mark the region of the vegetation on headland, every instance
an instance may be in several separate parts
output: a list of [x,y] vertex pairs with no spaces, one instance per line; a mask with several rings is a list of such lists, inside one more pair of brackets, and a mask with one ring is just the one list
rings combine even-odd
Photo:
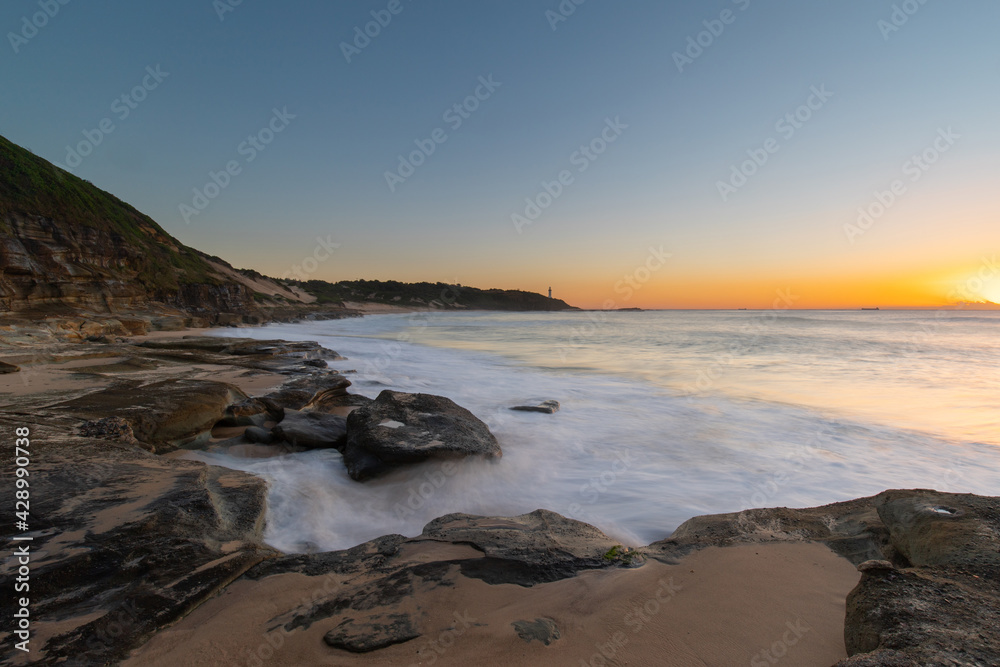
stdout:
[[314,296],[319,304],[330,304],[350,302],[370,302],[402,306],[459,309],[527,311],[554,311],[574,309],[561,299],[550,299],[545,295],[519,290],[481,289],[467,286],[425,282],[409,283],[394,281],[360,280],[331,283],[320,280],[299,281],[287,280],[281,281],[299,288]]

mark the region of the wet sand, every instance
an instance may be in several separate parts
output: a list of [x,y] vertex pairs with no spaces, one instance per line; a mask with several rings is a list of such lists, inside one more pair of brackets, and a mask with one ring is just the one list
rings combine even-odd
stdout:
[[[704,548],[671,566],[652,560],[638,568],[589,571],[572,578],[527,588],[510,584],[492,585],[462,576],[453,565],[444,585],[423,583],[408,604],[419,619],[421,637],[367,654],[354,654],[327,646],[322,638],[340,619],[324,619],[303,630],[283,631],[289,611],[313,596],[336,598],[340,580],[286,573],[257,581],[241,580],[133,653],[127,666],[220,665],[609,665],[716,666],[770,664],[769,658],[800,666],[828,666],[846,657],[843,635],[846,596],[860,578],[854,566],[824,546],[812,543]],[[560,638],[546,645],[539,640],[527,642],[518,636],[512,623],[550,618],[559,628]],[[482,557],[478,552],[437,554],[432,542],[425,553],[408,553],[404,557],[428,562]],[[362,619],[366,612],[345,612]]]

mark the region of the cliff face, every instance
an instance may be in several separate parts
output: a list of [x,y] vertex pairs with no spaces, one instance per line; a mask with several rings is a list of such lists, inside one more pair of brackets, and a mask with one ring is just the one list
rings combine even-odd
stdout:
[[38,216],[12,214],[1,219],[7,230],[0,238],[0,309],[8,311],[62,305],[97,311],[141,307],[147,300],[146,290],[135,280],[136,272],[133,268],[141,260],[140,249],[127,244],[109,232],[58,222]]
[[222,312],[253,317],[256,312],[253,290],[226,264],[179,243],[151,219],[124,202],[0,137],[0,310],[32,317],[78,312],[95,313],[135,312],[165,307],[178,308],[212,321]]

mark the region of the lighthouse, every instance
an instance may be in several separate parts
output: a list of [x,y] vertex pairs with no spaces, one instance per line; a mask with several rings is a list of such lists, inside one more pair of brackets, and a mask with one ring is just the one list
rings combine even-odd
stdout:
[[553,288],[549,287],[548,292],[548,296],[551,301],[552,298],[552,289]]

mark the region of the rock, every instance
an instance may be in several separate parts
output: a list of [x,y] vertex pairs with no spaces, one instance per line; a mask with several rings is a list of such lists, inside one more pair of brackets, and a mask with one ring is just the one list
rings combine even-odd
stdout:
[[147,385],[126,383],[92,393],[54,406],[64,413],[90,420],[101,419],[110,412],[129,422],[137,440],[150,445],[156,453],[171,451],[209,433],[211,429],[224,415],[227,408],[231,403],[245,399],[246,395],[234,386],[223,383],[201,380],[167,380]]
[[224,350],[227,354],[247,356],[260,356],[271,357],[292,355],[305,356],[324,353],[331,358],[341,358],[336,353],[322,348],[316,341],[299,341],[240,339],[227,338],[230,343]]
[[304,365],[310,367],[322,368],[324,369],[328,367],[327,361],[320,359],[311,359],[303,362]]
[[295,356],[309,360],[315,357],[337,359],[342,358],[337,353],[322,347],[315,341],[260,340],[251,338],[193,335],[177,338],[157,339],[145,341],[139,344],[140,347],[157,350],[182,350],[197,351],[234,356],[257,356],[264,357]]
[[510,410],[528,412],[536,412],[550,414],[557,412],[560,408],[559,402],[554,400],[547,400],[535,406],[519,406],[511,407]]
[[376,614],[363,621],[357,621],[353,618],[346,619],[324,636],[324,642],[331,647],[357,653],[366,653],[411,640],[421,636],[412,619],[406,614]]
[[[98,665],[117,664],[156,631],[181,619],[195,607],[218,594],[231,581],[275,552],[260,543],[266,508],[267,484],[255,476],[195,462],[156,456],[134,447],[106,440],[71,436],[62,424],[49,425],[32,420],[31,508],[32,512],[31,612],[34,619],[60,619],[58,631],[31,637],[32,664]],[[12,641],[0,648],[0,664],[17,664]],[[10,433],[24,422],[0,415],[0,429]]]
[[161,364],[148,360],[135,358],[108,364],[98,364],[90,366],[74,367],[71,372],[78,374],[99,375],[130,373],[136,373],[151,370],[158,368]]
[[222,353],[232,345],[242,342],[255,342],[251,339],[239,339],[210,336],[185,336],[180,338],[153,339],[139,343],[139,347],[157,350],[185,350]]
[[320,398],[311,401],[305,405],[303,409],[321,412],[331,413],[345,416],[351,412],[353,408],[359,407],[371,403],[373,399],[357,394],[351,394],[345,393],[341,395],[322,394]]
[[547,646],[560,638],[560,633],[556,624],[552,619],[546,618],[539,618],[532,621],[520,620],[512,623],[516,633],[522,640],[528,643],[534,640],[538,640]]
[[942,494],[935,492],[887,491],[877,496],[876,505],[880,517],[890,531],[892,544],[909,563],[916,567],[945,567],[952,570],[967,570],[986,571],[991,579],[1000,586],[1000,519],[996,499],[978,499],[974,496],[957,494]]
[[[848,597],[845,630],[845,642],[848,654],[880,659],[886,652],[897,660],[909,660],[900,664],[925,665],[1000,665],[1000,638],[995,630],[1000,626],[1000,611],[995,590],[969,588],[965,583],[939,578],[930,573],[917,570],[889,571],[865,572],[861,581]],[[839,665],[892,664],[886,661],[871,663],[847,660]]]
[[273,439],[280,441],[284,441],[295,445],[312,449],[342,447],[347,434],[346,421],[343,417],[317,412],[301,412],[294,410],[286,409],[284,419],[272,429]]
[[0,361],[0,374],[8,374],[18,372],[22,369],[19,366]]
[[889,530],[892,560],[901,564],[902,568],[865,567],[861,581],[848,597],[844,639],[851,659],[839,663],[843,667],[879,664],[1000,665],[1000,638],[995,629],[1000,626],[1000,499],[919,490],[915,491],[887,491],[873,498],[879,516]]
[[527,587],[571,577],[581,570],[614,567],[624,563],[603,557],[618,544],[593,526],[546,510],[540,510],[514,517],[482,517],[464,514],[452,514],[435,519],[425,526],[420,538],[470,545],[483,553],[484,558],[463,561],[460,566],[463,576],[482,580],[489,584],[515,584]]
[[446,398],[425,394],[410,394],[385,390],[372,402],[353,411],[347,418],[347,440],[343,452],[349,475],[356,480],[364,480],[382,473],[394,466],[417,463],[431,459],[455,459],[470,456],[480,456],[489,459],[503,456],[499,444],[486,425],[470,412]]
[[284,409],[266,398],[248,398],[227,407],[224,415],[217,425],[230,427],[241,426],[261,426],[268,420],[278,422],[284,418]]
[[83,424],[80,429],[80,435],[85,437],[100,438],[108,440],[125,442],[130,444],[135,442],[135,437],[131,426],[128,421],[120,417],[107,417],[94,421],[88,421]]
[[256,426],[248,426],[244,432],[244,437],[249,443],[271,444],[275,439],[271,430],[266,429]]
[[351,382],[341,375],[334,372],[319,372],[303,377],[297,378],[285,384],[276,391],[265,396],[276,405],[294,410],[301,410],[305,408],[318,409],[326,402],[334,398],[347,395],[347,387],[351,386]]
[[814,508],[798,509],[780,508],[752,509],[734,513],[695,517],[680,525],[669,538],[653,543],[641,551],[647,556],[668,563],[676,563],[678,559],[694,550],[710,546],[727,546],[751,543],[795,541],[809,540],[824,543],[832,550],[856,565],[875,559],[885,559],[892,551],[888,530],[882,522],[874,505],[873,498],[865,498]]

